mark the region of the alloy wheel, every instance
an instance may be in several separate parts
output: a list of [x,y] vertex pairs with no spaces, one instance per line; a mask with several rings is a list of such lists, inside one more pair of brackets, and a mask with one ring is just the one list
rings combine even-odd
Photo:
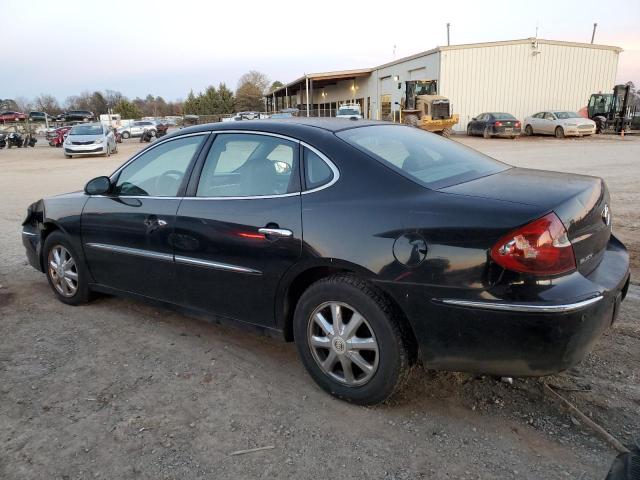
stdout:
[[307,341],[313,357],[320,369],[327,375],[333,379],[348,386],[360,386],[369,382],[377,370],[379,359],[379,353],[378,344],[372,328],[366,319],[352,307],[345,303],[339,302],[325,302],[316,308],[309,318],[307,333]]
[[56,245],[49,251],[48,260],[48,274],[56,291],[65,297],[71,297],[75,295],[78,289],[78,271],[76,263],[68,250],[63,245]]

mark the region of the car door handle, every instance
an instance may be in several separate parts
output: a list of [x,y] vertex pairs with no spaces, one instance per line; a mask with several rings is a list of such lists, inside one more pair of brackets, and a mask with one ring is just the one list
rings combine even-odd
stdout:
[[144,220],[144,225],[148,227],[164,227],[168,224],[165,220],[159,219],[155,216],[151,216]]
[[268,228],[261,228],[257,231],[265,235],[265,236],[280,237],[287,238],[292,237],[293,233],[291,230],[278,228]]

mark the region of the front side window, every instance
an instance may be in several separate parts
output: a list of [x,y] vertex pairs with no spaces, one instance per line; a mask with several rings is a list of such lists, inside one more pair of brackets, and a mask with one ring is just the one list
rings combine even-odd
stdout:
[[544,114],[544,119],[549,120],[555,120],[555,119],[554,115],[548,112]]
[[206,135],[197,135],[175,139],[162,143],[142,154],[120,172],[116,183],[115,194],[125,196],[147,196],[170,197],[177,196],[179,190],[190,163]]
[[245,197],[279,195],[299,191],[299,176],[297,164],[298,146],[295,142],[272,136],[248,134],[220,134],[216,138],[207,156],[200,178],[196,195],[200,197]]
[[380,125],[354,128],[337,132],[338,136],[360,150],[410,179],[429,188],[438,189],[490,175],[506,170],[509,166],[460,144],[423,131],[419,129],[396,125]]

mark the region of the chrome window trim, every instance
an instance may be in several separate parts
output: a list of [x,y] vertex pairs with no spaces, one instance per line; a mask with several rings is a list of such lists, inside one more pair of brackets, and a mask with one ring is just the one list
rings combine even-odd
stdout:
[[[200,132],[196,132],[177,136],[159,140],[151,144],[151,146],[142,150],[138,152],[115,171],[108,177],[113,181],[113,177],[117,176],[121,171],[131,163],[138,158],[143,154],[157,147],[158,146],[171,141],[183,138],[202,135],[208,135],[212,133],[211,131],[204,131]],[[163,198],[172,198],[170,197],[160,197]]]
[[308,190],[303,191],[302,194],[304,195],[317,192],[325,189],[330,187],[336,183],[339,179],[340,175],[339,171],[336,165],[324,154],[318,150],[314,147],[306,143],[301,141],[300,143],[303,147],[307,148],[313,152],[320,157],[331,170],[333,174],[333,177],[331,181],[318,187]]
[[547,305],[520,303],[503,303],[483,301],[472,301],[456,299],[440,299],[439,301],[445,304],[455,306],[479,308],[483,309],[515,312],[534,313],[561,313],[572,312],[594,304],[600,301],[604,298],[600,293],[596,296],[582,301],[567,304]]
[[98,243],[86,243],[85,246],[92,248],[111,252],[144,257],[160,260],[173,262],[174,258],[173,254],[162,253],[128,247]]
[[261,271],[245,267],[218,262],[211,261],[176,255],[175,258],[176,263],[190,265],[192,265],[239,273],[262,275]]

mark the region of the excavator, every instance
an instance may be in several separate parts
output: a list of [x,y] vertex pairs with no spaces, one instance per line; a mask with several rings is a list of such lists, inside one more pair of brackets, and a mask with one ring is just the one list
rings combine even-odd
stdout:
[[420,128],[427,131],[437,133],[445,137],[451,136],[453,125],[457,124],[459,120],[458,114],[452,114],[449,99],[437,94],[437,80],[411,80],[405,82],[405,92],[402,100],[401,113],[402,122],[406,124]]

